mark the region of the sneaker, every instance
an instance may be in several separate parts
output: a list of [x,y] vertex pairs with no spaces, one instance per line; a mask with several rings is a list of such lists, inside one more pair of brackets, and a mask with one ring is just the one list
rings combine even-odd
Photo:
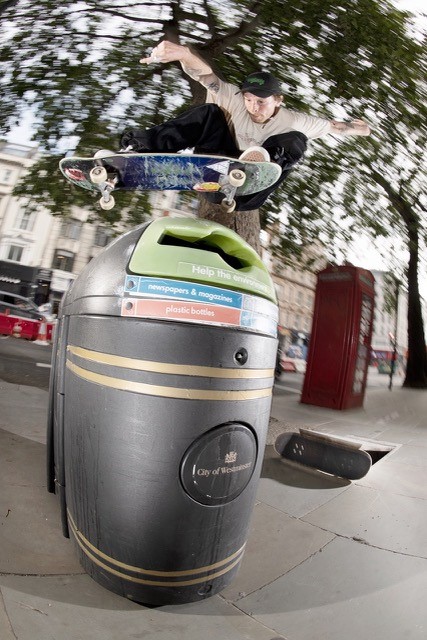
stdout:
[[94,153],[93,157],[96,158],[102,158],[114,155],[118,154],[116,153],[118,152],[106,149],[101,149]]
[[128,145],[128,146],[124,148],[120,148],[120,149],[117,154],[132,154],[145,153],[149,153],[149,150],[144,148],[138,149],[134,148],[134,146],[130,145]]
[[270,162],[270,156],[268,152],[265,148],[258,146],[252,146],[247,149],[240,155],[239,160],[243,161],[262,162]]

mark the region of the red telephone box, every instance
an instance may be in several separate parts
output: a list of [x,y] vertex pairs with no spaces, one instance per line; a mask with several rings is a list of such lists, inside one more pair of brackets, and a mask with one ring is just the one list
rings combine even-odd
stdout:
[[366,270],[350,266],[331,266],[319,272],[317,278],[314,316],[301,402],[336,409],[345,409],[362,406],[364,398],[370,354],[374,307],[374,278],[371,272]]

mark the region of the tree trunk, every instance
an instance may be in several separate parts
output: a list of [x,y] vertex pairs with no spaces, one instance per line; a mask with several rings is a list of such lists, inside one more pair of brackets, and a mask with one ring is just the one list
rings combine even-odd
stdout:
[[419,233],[422,227],[416,212],[408,201],[400,192],[396,191],[380,172],[373,171],[373,175],[376,181],[385,191],[391,203],[403,220],[407,231],[407,242],[409,254],[409,260],[407,273],[408,289],[408,354],[406,374],[403,386],[411,388],[427,388],[427,356],[418,280],[419,248]]
[[260,255],[261,251],[260,234],[260,223],[259,210],[253,210],[241,212],[226,213],[220,206],[207,201],[202,197],[200,200],[200,204],[198,212],[198,217],[211,220],[233,230],[254,249]]
[[418,230],[410,230],[409,250],[408,281],[408,354],[406,374],[403,386],[411,388],[427,388],[427,355],[423,322],[418,281]]

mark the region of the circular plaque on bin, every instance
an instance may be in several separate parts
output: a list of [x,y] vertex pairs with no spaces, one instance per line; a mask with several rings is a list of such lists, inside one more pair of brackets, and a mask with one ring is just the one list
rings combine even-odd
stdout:
[[230,423],[215,428],[206,433],[192,444],[184,455],[181,465],[181,479],[185,490],[193,499],[202,504],[209,505],[222,505],[234,499],[245,489],[251,478],[256,464],[257,454],[257,443],[253,431],[244,425],[237,423]]

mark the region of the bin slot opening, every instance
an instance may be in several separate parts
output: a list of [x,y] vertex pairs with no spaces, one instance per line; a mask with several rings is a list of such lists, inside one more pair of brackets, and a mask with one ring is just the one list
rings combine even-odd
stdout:
[[238,270],[250,266],[250,263],[227,253],[217,245],[209,243],[206,239],[197,239],[193,241],[186,240],[182,238],[167,234],[165,234],[159,239],[158,244],[163,245],[174,246],[213,252],[219,255],[225,263],[234,269]]

